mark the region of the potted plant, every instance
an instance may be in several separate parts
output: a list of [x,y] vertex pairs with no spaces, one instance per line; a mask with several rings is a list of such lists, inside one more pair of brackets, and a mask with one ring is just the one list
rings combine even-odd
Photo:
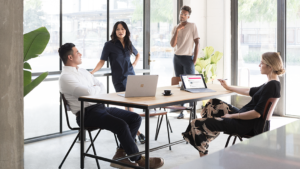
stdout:
[[[211,81],[212,81],[212,84],[214,80],[217,76],[216,72],[217,70],[217,63],[222,57],[223,55],[224,54],[218,51],[217,50],[214,54],[214,48],[212,46],[206,47],[202,50],[204,51],[204,56],[200,58],[197,58],[195,69],[199,74],[203,74],[205,82],[207,83]],[[204,107],[208,100],[202,100],[203,105]],[[209,72],[211,72],[211,76],[209,78]]]
[[[211,47],[206,47],[203,49],[204,53],[204,57],[198,58],[195,66],[195,70],[200,74],[203,74],[206,84],[207,83],[214,80],[216,77],[217,63],[222,57],[223,55],[224,54],[218,51],[217,50],[214,54],[214,48],[210,46]],[[209,78],[209,72],[211,72],[211,76]]]
[[49,72],[45,72],[40,75],[40,76],[33,80],[32,81],[31,67],[27,60],[37,57],[43,52],[47,45],[49,41],[50,37],[50,35],[48,31],[45,27],[42,27],[28,33],[24,34],[24,54],[23,75],[24,79],[23,77],[24,91],[24,97],[37,86],[47,77],[48,73]]

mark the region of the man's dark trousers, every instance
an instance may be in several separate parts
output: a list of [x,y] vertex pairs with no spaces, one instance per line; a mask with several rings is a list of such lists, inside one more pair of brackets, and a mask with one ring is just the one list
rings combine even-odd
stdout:
[[[120,148],[124,149],[127,155],[133,154],[139,152],[138,148],[135,143],[135,138],[141,124],[142,118],[138,114],[128,111],[116,108],[110,108],[106,107],[102,104],[97,104],[85,108],[85,127],[96,127],[108,130],[116,134],[120,142],[121,146]],[[130,158],[131,161],[136,161],[140,159],[140,155]],[[80,120],[79,114],[76,119],[79,126]]]

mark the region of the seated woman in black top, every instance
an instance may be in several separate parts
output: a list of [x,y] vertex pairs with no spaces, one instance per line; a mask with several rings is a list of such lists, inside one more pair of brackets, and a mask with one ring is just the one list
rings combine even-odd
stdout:
[[242,135],[252,132],[255,134],[259,134],[258,128],[263,124],[262,116],[266,103],[269,98],[279,98],[281,89],[278,75],[284,74],[283,64],[280,55],[274,52],[269,52],[262,55],[261,63],[259,65],[261,73],[267,75],[268,81],[259,87],[247,88],[228,86],[224,80],[219,79],[220,83],[225,89],[244,95],[252,97],[252,100],[246,105],[239,110],[239,109],[218,99],[210,99],[201,113],[202,118],[194,119],[189,125],[184,133],[182,133],[184,139],[196,148],[199,152],[200,156],[205,156],[208,152],[207,148],[208,148],[210,142],[218,136],[220,131],[225,131]]

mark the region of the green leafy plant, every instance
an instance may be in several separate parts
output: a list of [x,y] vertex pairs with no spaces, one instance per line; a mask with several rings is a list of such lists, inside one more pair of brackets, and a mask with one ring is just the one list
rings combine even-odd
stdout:
[[[206,47],[203,49],[204,53],[204,57],[198,58],[196,62],[195,69],[198,72],[203,75],[206,83],[210,81],[213,81],[216,77],[217,63],[222,57],[223,55],[224,54],[218,51],[217,50],[214,54],[214,48],[210,46],[211,47]],[[209,79],[208,74],[210,70],[211,74],[211,76]]]
[[48,31],[45,27],[41,27],[31,32],[24,34],[24,60],[23,69],[24,83],[23,81],[24,87],[24,97],[43,81],[47,76],[49,72],[45,72],[40,75],[40,76],[33,80],[32,81],[31,67],[27,60],[38,57],[42,52],[43,52],[47,45],[49,41],[50,37],[50,35]]

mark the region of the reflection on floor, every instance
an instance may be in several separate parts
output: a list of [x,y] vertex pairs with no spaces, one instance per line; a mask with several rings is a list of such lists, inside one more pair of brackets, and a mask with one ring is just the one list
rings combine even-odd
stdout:
[[[76,135],[70,135],[29,144],[25,144],[24,161],[25,159],[25,169],[53,169],[58,167]],[[178,145],[173,146],[171,151],[167,148],[150,153],[150,156],[156,156],[163,157],[165,161],[165,165],[161,168],[172,168],[176,166],[193,160],[199,158],[198,152],[190,145],[183,143]],[[111,132],[103,130],[95,142],[97,154],[108,158],[112,158],[115,152],[116,146],[113,135]],[[176,141],[182,139],[181,132],[185,131],[186,127],[187,127],[189,118],[188,113],[185,113],[185,119],[176,119],[179,113],[178,112],[168,114],[173,131],[171,134],[171,141]],[[150,128],[150,148],[158,146],[167,143],[167,133],[165,121],[163,121],[160,133],[157,141],[154,141],[155,128],[157,121],[157,117],[152,117],[150,120],[151,127]],[[69,169],[80,168],[79,149],[79,143],[76,143],[74,147],[62,168],[65,169]],[[220,136],[210,144],[209,152],[210,154],[224,148],[227,137],[228,136],[220,133]],[[281,117],[272,117],[271,124],[271,129],[277,128],[288,123],[295,121],[298,119]],[[96,160],[86,157],[85,162],[85,169],[97,169],[95,161]],[[101,169],[106,169],[111,168],[107,162],[100,161]],[[138,142],[137,144],[140,150],[144,150],[144,146]],[[144,119],[140,129],[142,133],[144,130]],[[85,146],[90,145],[88,141]]]

